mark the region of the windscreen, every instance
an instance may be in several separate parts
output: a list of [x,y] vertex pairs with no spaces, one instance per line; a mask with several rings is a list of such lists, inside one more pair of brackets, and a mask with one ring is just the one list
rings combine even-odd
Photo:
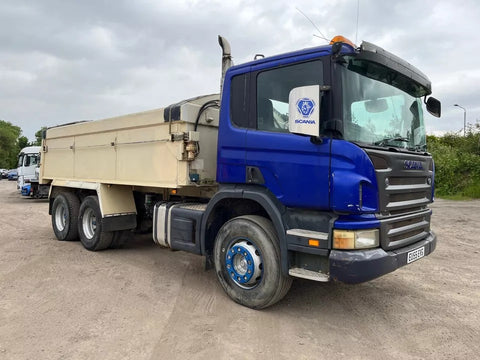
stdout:
[[[393,147],[416,151],[425,151],[426,145],[426,140],[421,100],[390,84],[396,73],[387,71],[386,68],[378,68],[379,73],[372,74],[360,73],[349,69],[348,60],[340,68],[342,82],[343,100],[344,138],[355,143],[383,147]],[[368,72],[375,71],[376,67],[368,66]]]

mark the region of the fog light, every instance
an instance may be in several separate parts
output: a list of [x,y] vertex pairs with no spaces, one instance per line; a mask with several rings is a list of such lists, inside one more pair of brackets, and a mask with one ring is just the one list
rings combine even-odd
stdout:
[[378,247],[379,245],[379,229],[372,229],[370,230],[358,230],[354,231],[348,230],[334,230],[333,235],[333,249],[362,249]]

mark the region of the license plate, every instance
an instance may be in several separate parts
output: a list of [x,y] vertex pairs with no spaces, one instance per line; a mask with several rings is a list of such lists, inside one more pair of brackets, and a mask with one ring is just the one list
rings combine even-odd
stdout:
[[415,261],[425,256],[425,248],[423,247],[416,249],[407,253],[407,264]]

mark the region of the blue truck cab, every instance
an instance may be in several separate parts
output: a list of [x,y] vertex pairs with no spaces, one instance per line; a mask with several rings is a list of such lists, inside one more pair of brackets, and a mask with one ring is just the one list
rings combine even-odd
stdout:
[[[408,63],[372,44],[365,42],[358,48],[340,36],[328,45],[261,59],[229,68],[225,75],[221,104],[218,146],[217,182],[222,185],[210,204],[227,199],[243,199],[260,205],[262,213],[272,221],[279,243],[281,270],[285,275],[321,281],[331,280],[352,283],[364,282],[383,275],[433,252],[436,245],[436,237],[430,228],[431,210],[426,206],[433,201],[434,167],[432,157],[426,150],[426,138],[422,106],[422,100],[433,115],[440,116],[440,104],[435,98],[427,98],[431,93],[431,84],[427,77]],[[229,272],[236,285],[248,289],[239,279],[243,273],[240,266],[238,271]],[[243,204],[240,200],[231,202],[231,206]],[[299,122],[306,129],[294,129]],[[296,91],[301,95],[292,99]]]

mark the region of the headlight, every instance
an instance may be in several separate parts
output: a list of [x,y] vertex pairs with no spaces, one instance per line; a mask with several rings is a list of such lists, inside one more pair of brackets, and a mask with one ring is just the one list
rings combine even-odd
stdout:
[[333,230],[333,249],[364,249],[378,247],[379,245],[379,229],[372,229],[370,230],[357,230],[353,231],[349,230]]

